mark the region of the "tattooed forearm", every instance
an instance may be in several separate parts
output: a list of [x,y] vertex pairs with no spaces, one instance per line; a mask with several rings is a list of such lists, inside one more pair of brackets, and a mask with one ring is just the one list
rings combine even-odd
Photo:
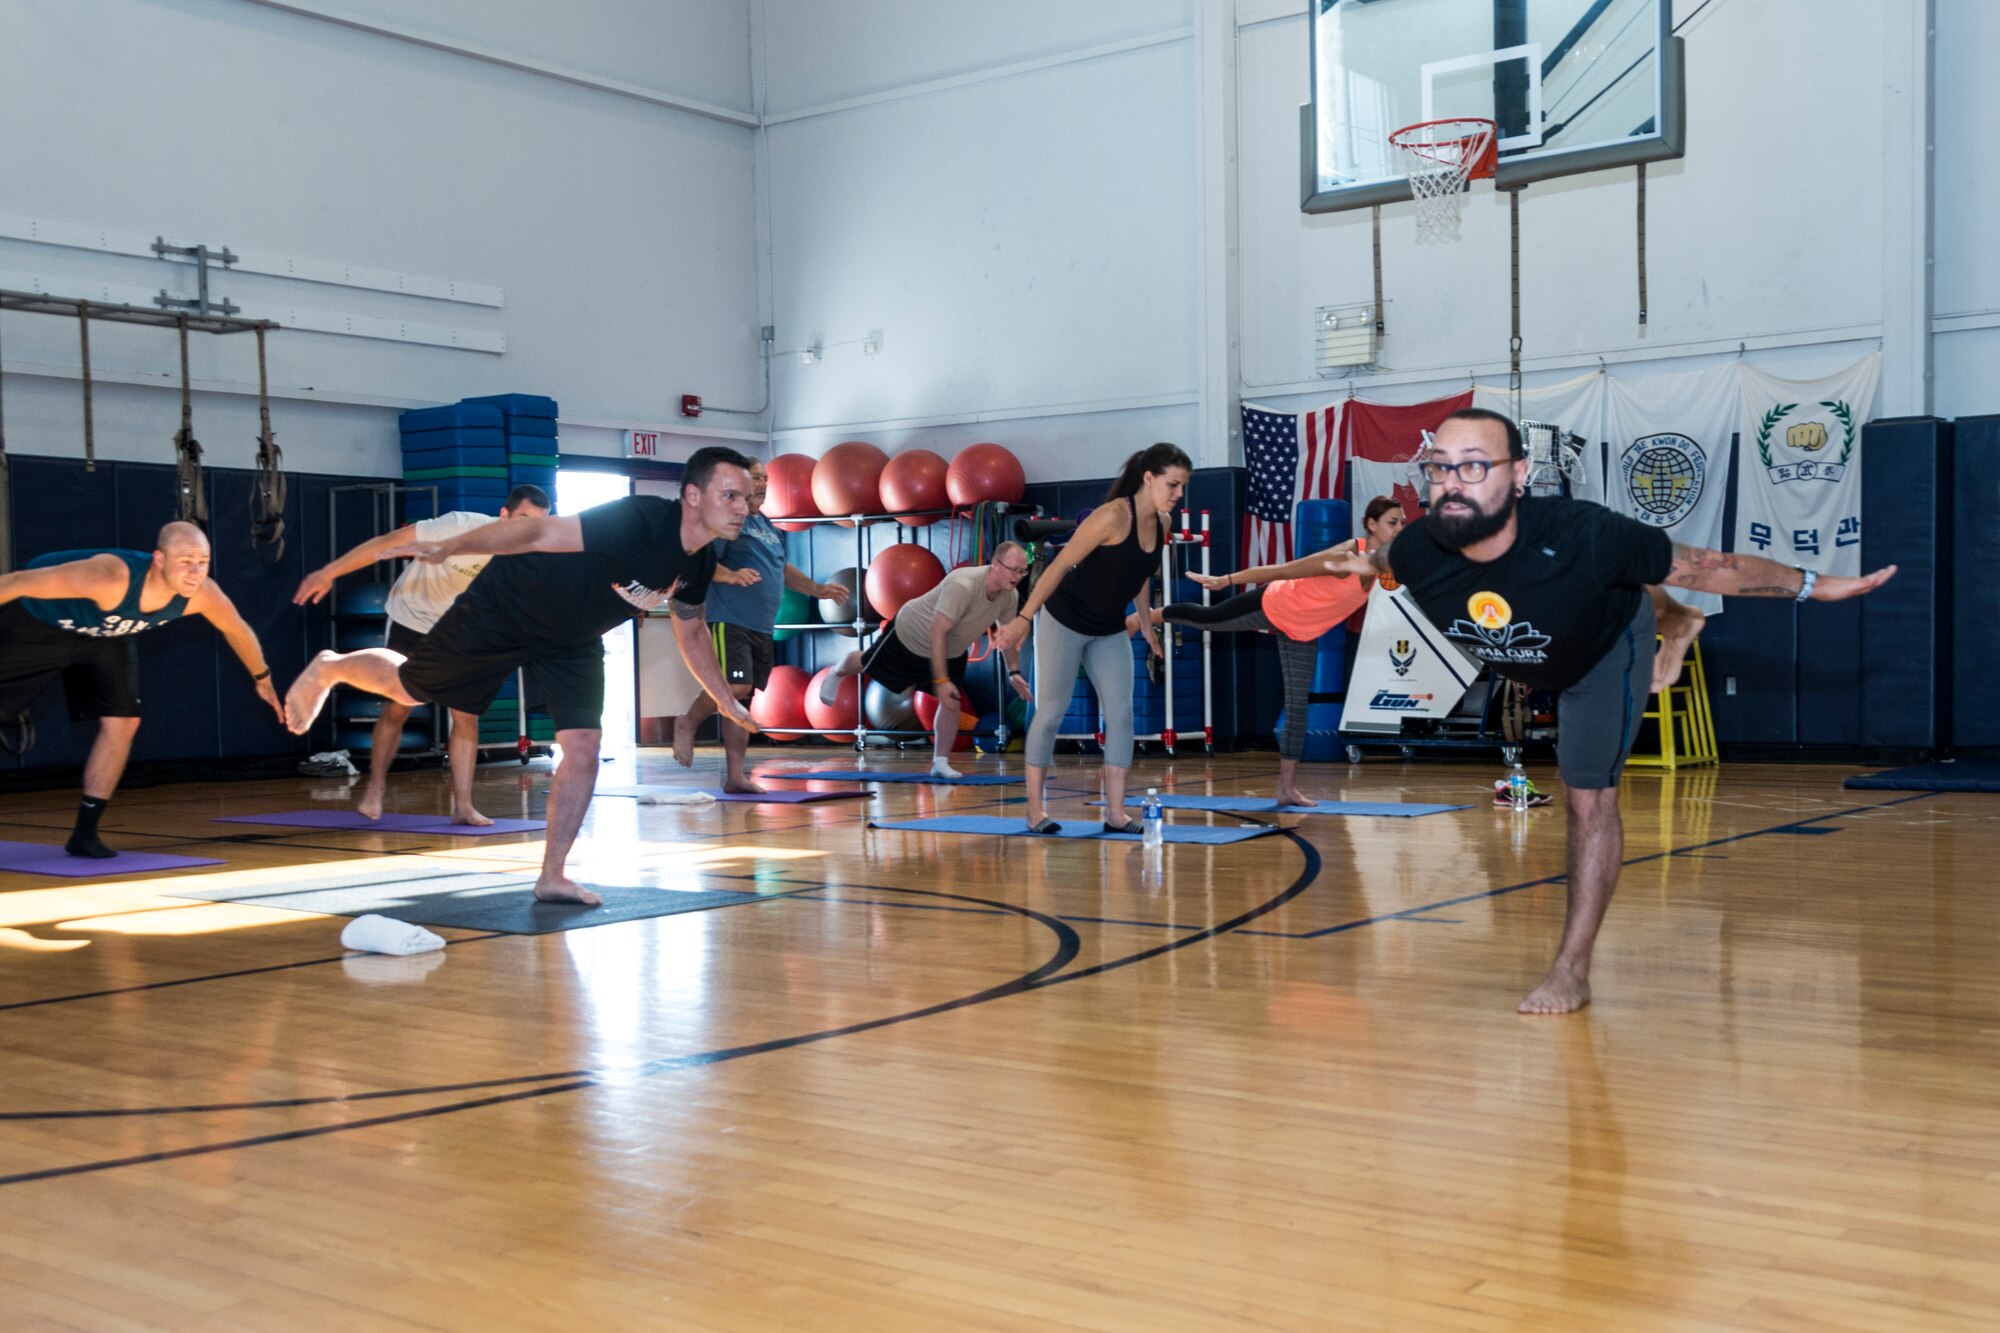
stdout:
[[1797,596],[1803,575],[1795,569],[1761,557],[1735,554],[1676,544],[1670,573],[1665,581],[1672,586],[1732,596]]

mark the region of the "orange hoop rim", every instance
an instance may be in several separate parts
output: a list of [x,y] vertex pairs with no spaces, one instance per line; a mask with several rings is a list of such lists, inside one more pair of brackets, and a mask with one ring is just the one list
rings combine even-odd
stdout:
[[[1391,147],[1455,170],[1471,159],[1465,180],[1493,178],[1497,169],[1498,123],[1490,119],[1473,117],[1448,117],[1414,123],[1390,132],[1386,138]],[[1470,129],[1468,133],[1448,134],[1423,143],[1406,139],[1422,131],[1461,126]]]

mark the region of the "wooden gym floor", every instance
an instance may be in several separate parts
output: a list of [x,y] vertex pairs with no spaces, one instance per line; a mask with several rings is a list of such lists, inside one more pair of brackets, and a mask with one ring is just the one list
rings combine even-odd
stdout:
[[[1597,955],[1597,1004],[1571,1018],[1519,1018],[1512,1005],[1541,975],[1561,922],[1562,812],[1490,809],[1491,766],[1379,759],[1311,768],[1309,788],[1331,798],[1471,802],[1474,809],[1420,819],[1287,817],[1285,834],[1229,847],[1169,847],[1156,884],[1138,847],[866,831],[868,816],[1018,809],[1020,788],[881,787],[867,803],[681,809],[600,797],[579,853],[583,879],[760,890],[757,903],[532,938],[453,932],[449,951],[416,959],[341,958],[340,919],[169,897],[190,883],[279,881],[318,868],[532,865],[539,842],[249,829],[210,818],[339,800],[341,785],[315,780],[150,789],[121,796],[105,825],[113,845],[222,856],[225,869],[88,884],[0,874],[0,1316],[6,1329],[1531,1329],[1992,1330],[2000,1319],[2000,799],[1843,791],[1835,768],[1742,766],[1627,779],[1628,867]],[[1141,757],[1135,784],[1268,794],[1275,756]],[[61,841],[75,793],[7,796],[0,838]],[[482,769],[481,806],[496,816],[539,813],[546,768]],[[660,750],[606,765],[605,782],[682,779]],[[398,775],[391,808],[442,811],[438,774]],[[787,749],[766,762],[851,762],[847,751]],[[1080,794],[1095,767],[1062,758],[1056,780]]]

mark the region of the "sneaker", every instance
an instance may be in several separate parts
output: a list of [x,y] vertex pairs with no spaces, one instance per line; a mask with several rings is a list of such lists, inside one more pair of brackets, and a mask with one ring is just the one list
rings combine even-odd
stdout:
[[[1493,802],[1496,807],[1511,808],[1512,802],[1507,780],[1503,778],[1495,780]],[[1527,784],[1527,805],[1531,807],[1542,806],[1552,803],[1554,797],[1541,791],[1529,780]]]

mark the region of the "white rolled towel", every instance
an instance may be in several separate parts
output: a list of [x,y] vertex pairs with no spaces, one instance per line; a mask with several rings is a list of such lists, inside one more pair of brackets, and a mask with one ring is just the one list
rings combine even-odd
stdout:
[[663,791],[647,793],[638,798],[638,804],[651,806],[670,805],[702,805],[715,803],[715,795],[706,791],[690,790],[688,791]]
[[347,950],[403,956],[446,948],[446,940],[423,927],[376,914],[369,914],[352,919],[341,933],[340,942]]

